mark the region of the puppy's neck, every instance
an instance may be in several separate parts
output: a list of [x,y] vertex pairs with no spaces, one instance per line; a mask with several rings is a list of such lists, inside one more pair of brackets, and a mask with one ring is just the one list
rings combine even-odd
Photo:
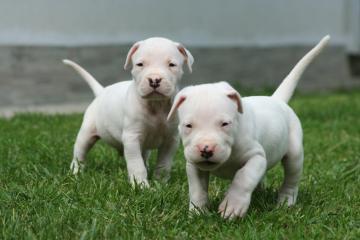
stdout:
[[142,99],[142,104],[151,115],[165,114],[167,115],[170,110],[171,106],[171,99],[157,100],[146,99]]

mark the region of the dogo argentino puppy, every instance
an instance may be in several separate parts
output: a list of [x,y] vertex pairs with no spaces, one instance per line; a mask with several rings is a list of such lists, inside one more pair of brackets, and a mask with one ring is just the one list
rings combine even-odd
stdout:
[[180,44],[164,38],[150,38],[134,44],[128,52],[124,68],[128,69],[132,64],[132,72],[133,80],[121,82],[105,87],[101,86],[90,74],[77,64],[69,60],[63,60],[64,63],[74,68],[88,83],[96,97],[86,110],[81,127],[74,146],[74,153],[71,168],[74,174],[78,173],[84,166],[86,154],[98,139],[102,139],[117,149],[125,158],[130,182],[148,186],[146,161],[151,149],[158,149],[158,157],[155,172],[155,178],[165,180],[169,177],[172,159],[178,146],[177,121],[168,122],[166,118],[171,106],[171,102],[177,91],[177,83],[183,74],[182,64],[186,64],[190,72],[194,60],[190,52]]
[[190,205],[190,210],[197,210],[206,209],[208,202],[208,191],[209,171],[219,177],[233,179],[224,199],[219,207],[219,211],[224,218],[243,217],[247,211],[250,203],[252,193],[263,177],[267,169],[271,168],[281,159],[286,174],[278,196],[278,202],[287,204],[289,206],[295,204],[298,192],[298,187],[303,165],[303,136],[301,124],[295,113],[287,104],[293,94],[299,79],[308,65],[321,51],[331,37],[326,36],[308,53],[301,59],[271,97],[263,96],[257,96],[241,98],[238,92],[225,82],[187,87],[180,91],[175,98],[173,105],[168,117],[171,121],[177,110],[179,119],[179,131],[184,147],[184,153],[187,161],[186,166],[189,185]]

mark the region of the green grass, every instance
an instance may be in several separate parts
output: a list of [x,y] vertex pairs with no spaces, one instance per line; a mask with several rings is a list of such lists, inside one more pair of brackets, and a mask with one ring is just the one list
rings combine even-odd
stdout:
[[[180,148],[177,154],[171,180],[166,186],[150,181],[151,188],[143,190],[131,188],[128,183],[124,159],[119,159],[114,150],[104,144],[97,144],[88,157],[88,164],[85,172],[77,177],[70,175],[69,170],[73,143],[82,118],[80,115],[61,116],[49,116],[30,114],[18,115],[10,120],[0,119],[0,239],[139,239],[143,238],[158,239],[360,239],[360,92],[351,92],[326,95],[297,95],[291,103],[302,121],[305,137],[305,162],[297,206],[290,208],[276,208],[276,192],[282,180],[282,171],[279,165],[267,174],[265,189],[254,193],[250,210],[244,219],[233,221],[226,221],[220,218],[216,211],[229,182],[216,178],[211,178],[210,187],[211,212],[200,216],[189,216],[187,210],[188,202],[187,183],[184,166],[185,160]],[[154,162],[154,153],[151,160],[151,167]]]

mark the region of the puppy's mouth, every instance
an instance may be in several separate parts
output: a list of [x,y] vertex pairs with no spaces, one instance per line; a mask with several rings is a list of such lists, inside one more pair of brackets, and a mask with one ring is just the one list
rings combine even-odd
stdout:
[[164,95],[164,94],[157,91],[158,90],[153,90],[153,91],[143,96],[142,97],[142,98],[147,99],[161,99],[168,98],[168,96]]
[[203,170],[207,170],[207,171],[216,169],[219,165],[219,163],[210,161],[201,161],[203,162],[199,162],[195,163],[197,167]]

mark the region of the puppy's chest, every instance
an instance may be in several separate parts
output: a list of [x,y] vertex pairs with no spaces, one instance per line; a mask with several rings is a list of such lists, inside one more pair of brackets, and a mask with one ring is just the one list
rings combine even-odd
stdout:
[[211,172],[213,174],[218,177],[228,179],[232,179],[238,170],[240,169],[246,164],[247,160],[241,157],[242,155],[242,153],[233,153],[225,163],[223,164],[217,169]]
[[235,176],[236,172],[244,166],[246,162],[238,161],[231,160],[233,161],[231,161],[227,160],[229,161],[225,163],[217,169],[211,172],[215,175],[215,176],[226,179],[231,179]]
[[143,145],[147,148],[156,148],[160,146],[171,133],[171,129],[166,120],[166,118],[165,114],[159,114],[155,115],[151,115],[147,117],[144,122],[143,129]]

